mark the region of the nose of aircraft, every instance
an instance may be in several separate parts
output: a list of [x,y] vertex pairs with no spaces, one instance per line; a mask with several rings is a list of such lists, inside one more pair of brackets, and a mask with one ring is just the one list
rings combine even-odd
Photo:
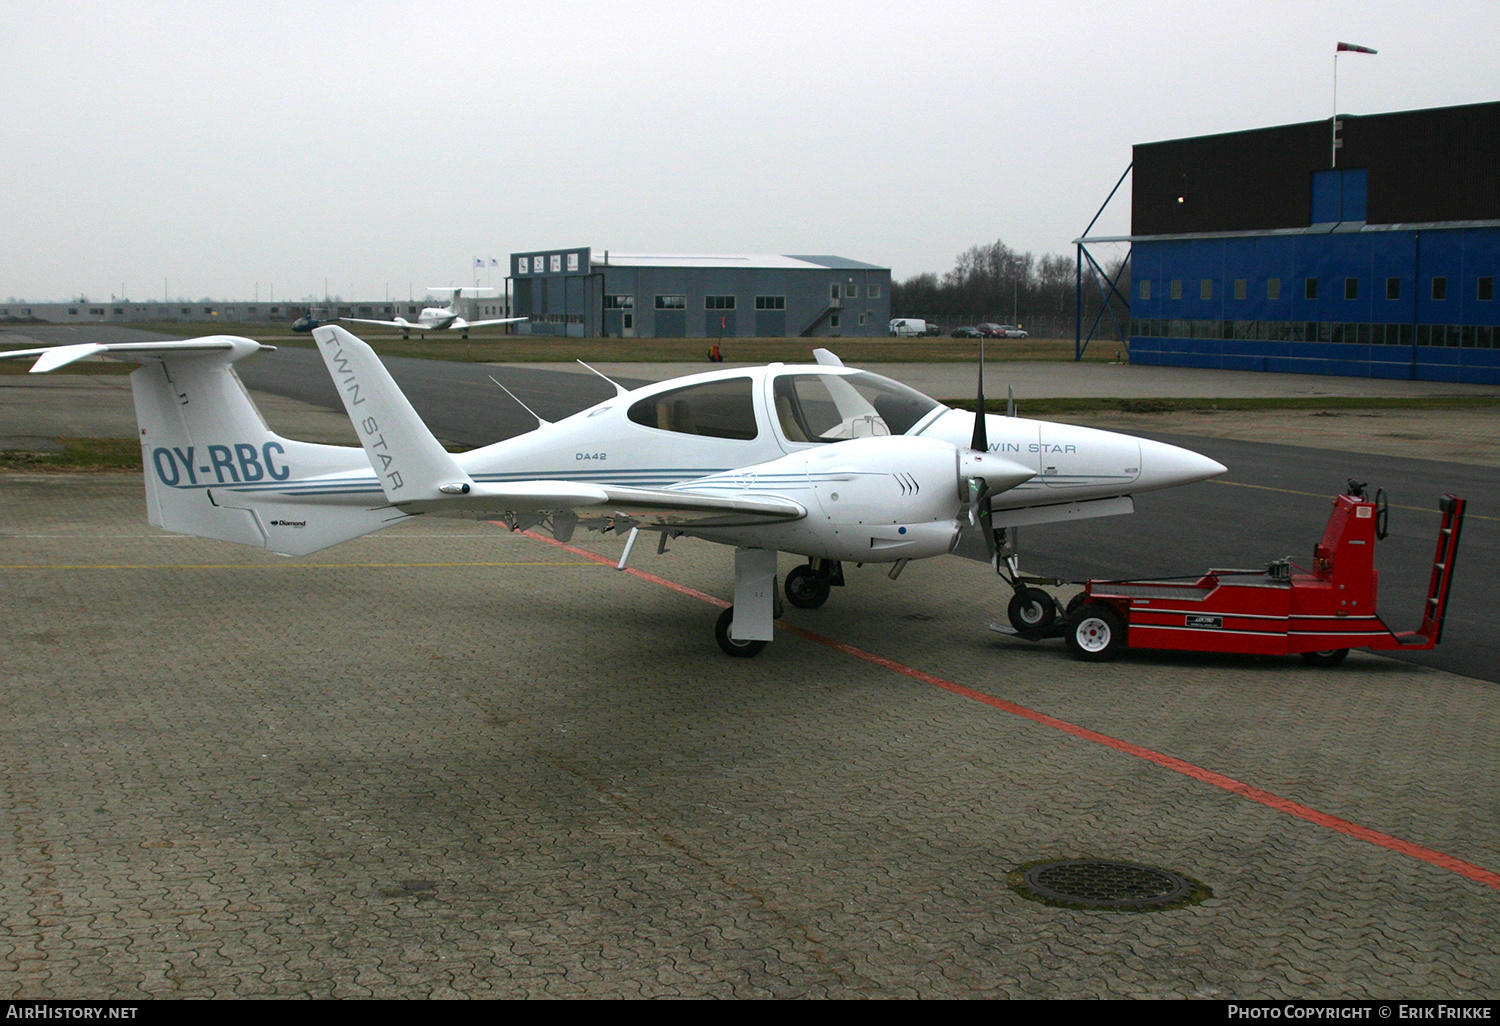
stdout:
[[1141,458],[1140,474],[1134,489],[1138,491],[1176,486],[1204,480],[1226,473],[1228,469],[1219,462],[1188,449],[1147,439],[1139,439]]

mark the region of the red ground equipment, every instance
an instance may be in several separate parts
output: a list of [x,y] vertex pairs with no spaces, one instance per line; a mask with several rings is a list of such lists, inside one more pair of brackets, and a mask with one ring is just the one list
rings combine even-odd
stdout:
[[1352,480],[1351,493],[1336,497],[1322,541],[1315,547],[1311,573],[1284,560],[1271,563],[1264,571],[1210,570],[1193,583],[1166,580],[1090,581],[1070,605],[1063,634],[1074,657],[1094,661],[1109,659],[1125,647],[1251,654],[1299,654],[1318,665],[1337,665],[1351,648],[1429,650],[1439,643],[1467,501],[1449,494],[1441,499],[1442,521],[1421,625],[1413,632],[1392,633],[1377,613],[1378,572],[1374,568],[1374,543],[1385,536],[1386,503],[1382,492],[1372,502]]

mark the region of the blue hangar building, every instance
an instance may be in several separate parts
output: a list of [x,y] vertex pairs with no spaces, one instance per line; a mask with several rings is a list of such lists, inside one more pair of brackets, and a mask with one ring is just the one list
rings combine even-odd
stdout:
[[516,327],[519,333],[592,337],[691,338],[724,339],[754,337],[884,337],[889,331],[891,269],[837,256],[753,254],[629,254],[578,247],[512,254],[507,283],[514,295],[513,314],[530,318]]
[[1493,286],[1500,266],[1500,108],[1500,102],[1327,120],[1134,146],[1133,150],[1130,359],[1131,363],[1500,384],[1500,305]]

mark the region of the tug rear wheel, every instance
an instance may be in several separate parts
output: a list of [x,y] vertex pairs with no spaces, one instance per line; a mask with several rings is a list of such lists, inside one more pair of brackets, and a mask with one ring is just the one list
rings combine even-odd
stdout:
[[1114,658],[1125,645],[1125,627],[1118,614],[1108,606],[1098,603],[1089,603],[1082,606],[1074,613],[1064,634],[1069,650],[1075,658],[1085,661],[1104,661]]
[[1051,628],[1056,618],[1056,604],[1051,595],[1040,589],[1026,587],[1016,591],[1008,606],[1008,616],[1011,624],[1019,633],[1031,635],[1043,634]]

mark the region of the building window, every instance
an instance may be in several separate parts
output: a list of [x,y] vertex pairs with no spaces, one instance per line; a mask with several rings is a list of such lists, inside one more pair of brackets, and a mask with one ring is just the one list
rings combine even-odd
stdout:
[[1441,301],[1446,299],[1446,286],[1447,282],[1446,277],[1432,277],[1431,292],[1431,298],[1435,301]]
[[1211,300],[1213,297],[1213,281],[1210,279],[1202,279],[1200,282],[1200,300]]
[[1267,281],[1267,300],[1279,300],[1281,292],[1281,282],[1279,278],[1269,278]]
[[871,299],[876,299],[880,298],[881,292],[881,286],[877,285],[867,286],[867,297]]
[[1493,277],[1488,276],[1478,278],[1476,297],[1478,301],[1492,301],[1493,297]]
[[561,273],[562,269],[562,254],[551,254],[550,259],[551,273]]
[[758,310],[785,310],[785,296],[755,296],[755,308]]
[[1400,300],[1400,279],[1397,277],[1388,277],[1386,280],[1386,300]]
[[1248,283],[1246,279],[1236,279],[1234,282],[1234,299],[1241,301],[1247,299]]
[[704,310],[736,310],[736,297],[732,295],[712,295],[704,297]]
[[657,295],[655,298],[655,308],[659,310],[685,310],[686,304],[684,295]]
[[634,295],[606,295],[604,299],[605,309],[633,309],[634,305]]
[[1139,284],[1139,298],[1143,301],[1149,301],[1151,297],[1150,279],[1142,279]]
[[1358,299],[1358,279],[1353,277],[1346,277],[1344,285],[1344,298],[1347,300],[1353,300]]
[[858,288],[855,284],[850,284],[845,287],[845,298],[854,299],[858,298]]
[[1305,281],[1304,295],[1306,300],[1316,300],[1318,297],[1318,279],[1314,278],[1307,278]]
[[580,264],[580,256],[577,252],[567,253],[567,267],[570,272],[578,272]]
[[830,316],[830,327],[837,328],[840,326],[840,314],[834,314]]
[[1170,283],[1170,298],[1173,300],[1180,300],[1182,297],[1182,283],[1180,279],[1173,279]]
[[837,301],[840,297],[841,292],[839,283],[834,283],[831,287],[830,295],[832,300]]
[[860,314],[858,319],[858,323],[861,327],[865,326],[866,322],[866,314]]

